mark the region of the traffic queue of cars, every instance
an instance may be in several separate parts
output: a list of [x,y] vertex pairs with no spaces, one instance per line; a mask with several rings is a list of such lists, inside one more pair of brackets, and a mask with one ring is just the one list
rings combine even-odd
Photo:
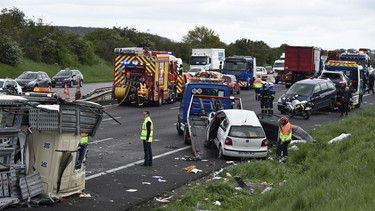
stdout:
[[78,70],[65,69],[60,71],[51,78],[50,78],[46,72],[42,71],[26,71],[21,74],[17,78],[13,79],[10,78],[0,79],[0,92],[13,95],[22,95],[23,92],[33,91],[37,87],[41,87],[50,88],[59,85],[64,87],[66,83],[69,87],[73,87],[75,85],[79,85],[81,88],[83,84],[83,77],[82,73]]

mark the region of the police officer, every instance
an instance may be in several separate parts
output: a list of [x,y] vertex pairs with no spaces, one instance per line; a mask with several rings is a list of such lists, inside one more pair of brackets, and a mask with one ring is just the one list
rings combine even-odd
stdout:
[[259,94],[260,101],[261,111],[262,114],[267,113],[267,109],[266,105],[267,107],[268,97],[268,91],[269,91],[268,89],[267,82],[263,81],[262,84],[262,88],[260,88],[259,92],[260,96]]
[[253,88],[254,86],[255,92],[255,98],[257,101],[261,99],[259,99],[260,90],[262,87],[262,78],[261,80],[260,76],[257,76],[255,80],[254,81]]
[[267,104],[266,108],[267,106],[267,111],[269,114],[273,114],[273,101],[275,98],[276,89],[275,88],[273,83],[271,82],[269,82],[268,85],[268,99]]

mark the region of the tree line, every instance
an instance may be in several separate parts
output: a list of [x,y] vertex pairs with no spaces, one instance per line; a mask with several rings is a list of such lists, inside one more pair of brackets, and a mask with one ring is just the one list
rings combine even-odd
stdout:
[[113,49],[120,47],[145,47],[151,50],[165,50],[172,51],[174,56],[182,58],[183,61],[188,61],[191,54],[191,48],[222,48],[226,49],[226,56],[239,55],[244,55],[256,57],[258,65],[271,65],[284,51],[287,44],[283,44],[279,47],[273,48],[269,46],[263,41],[255,41],[245,38],[239,39],[232,43],[226,44],[220,40],[219,36],[215,31],[203,26],[197,26],[193,29],[189,30],[185,36],[183,36],[182,42],[175,42],[169,39],[152,34],[138,31],[134,28],[125,27],[101,28],[97,28],[90,32],[82,34],[65,30],[61,27],[53,26],[43,23],[42,18],[36,21],[30,20],[21,10],[15,8],[2,9],[0,15],[0,63],[16,66],[24,57],[30,59],[36,62],[40,62],[48,64],[55,64],[65,67],[78,67],[81,65],[94,65],[98,63],[100,58],[113,63]]

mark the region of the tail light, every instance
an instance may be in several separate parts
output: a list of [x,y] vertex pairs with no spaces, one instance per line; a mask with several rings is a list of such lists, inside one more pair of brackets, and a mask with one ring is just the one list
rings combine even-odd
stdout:
[[267,147],[268,145],[268,140],[267,139],[263,139],[261,145],[261,147]]
[[233,145],[232,139],[228,137],[226,138],[224,143],[226,144],[224,145]]

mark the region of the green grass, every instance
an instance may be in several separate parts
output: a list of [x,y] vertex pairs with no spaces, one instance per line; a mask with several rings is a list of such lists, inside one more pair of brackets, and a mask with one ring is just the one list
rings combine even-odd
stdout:
[[[372,210],[375,205],[375,131],[372,126],[375,121],[375,108],[368,108],[351,114],[345,119],[325,125],[312,131],[311,135],[318,141],[310,143],[297,144],[299,150],[289,152],[290,156],[289,160],[283,164],[279,164],[272,160],[253,160],[234,166],[229,166],[220,175],[228,180],[221,180],[197,182],[192,183],[178,191],[172,203],[160,205],[152,210],[194,210],[197,203],[201,204],[201,209],[214,210],[318,210]],[[234,188],[235,180],[225,175],[228,171],[232,176],[239,175],[246,183],[260,183],[264,182],[272,186],[272,191],[260,195],[261,189],[256,190],[254,195],[250,195]],[[328,144],[329,140],[342,133],[351,133],[352,135],[340,142]],[[221,201],[221,206],[212,205],[216,201]],[[274,157],[274,148],[269,156]]]
[[83,74],[85,83],[98,82],[109,82],[113,81],[113,64],[106,62],[103,60],[98,59],[99,62],[95,65],[90,66],[84,65],[77,67],[60,67],[57,65],[49,65],[41,63],[37,63],[27,59],[24,59],[20,65],[14,66],[6,65],[0,63],[0,78],[15,78],[19,76],[23,72],[28,70],[33,71],[43,71],[47,73],[51,77],[61,70],[67,68],[80,70]]

